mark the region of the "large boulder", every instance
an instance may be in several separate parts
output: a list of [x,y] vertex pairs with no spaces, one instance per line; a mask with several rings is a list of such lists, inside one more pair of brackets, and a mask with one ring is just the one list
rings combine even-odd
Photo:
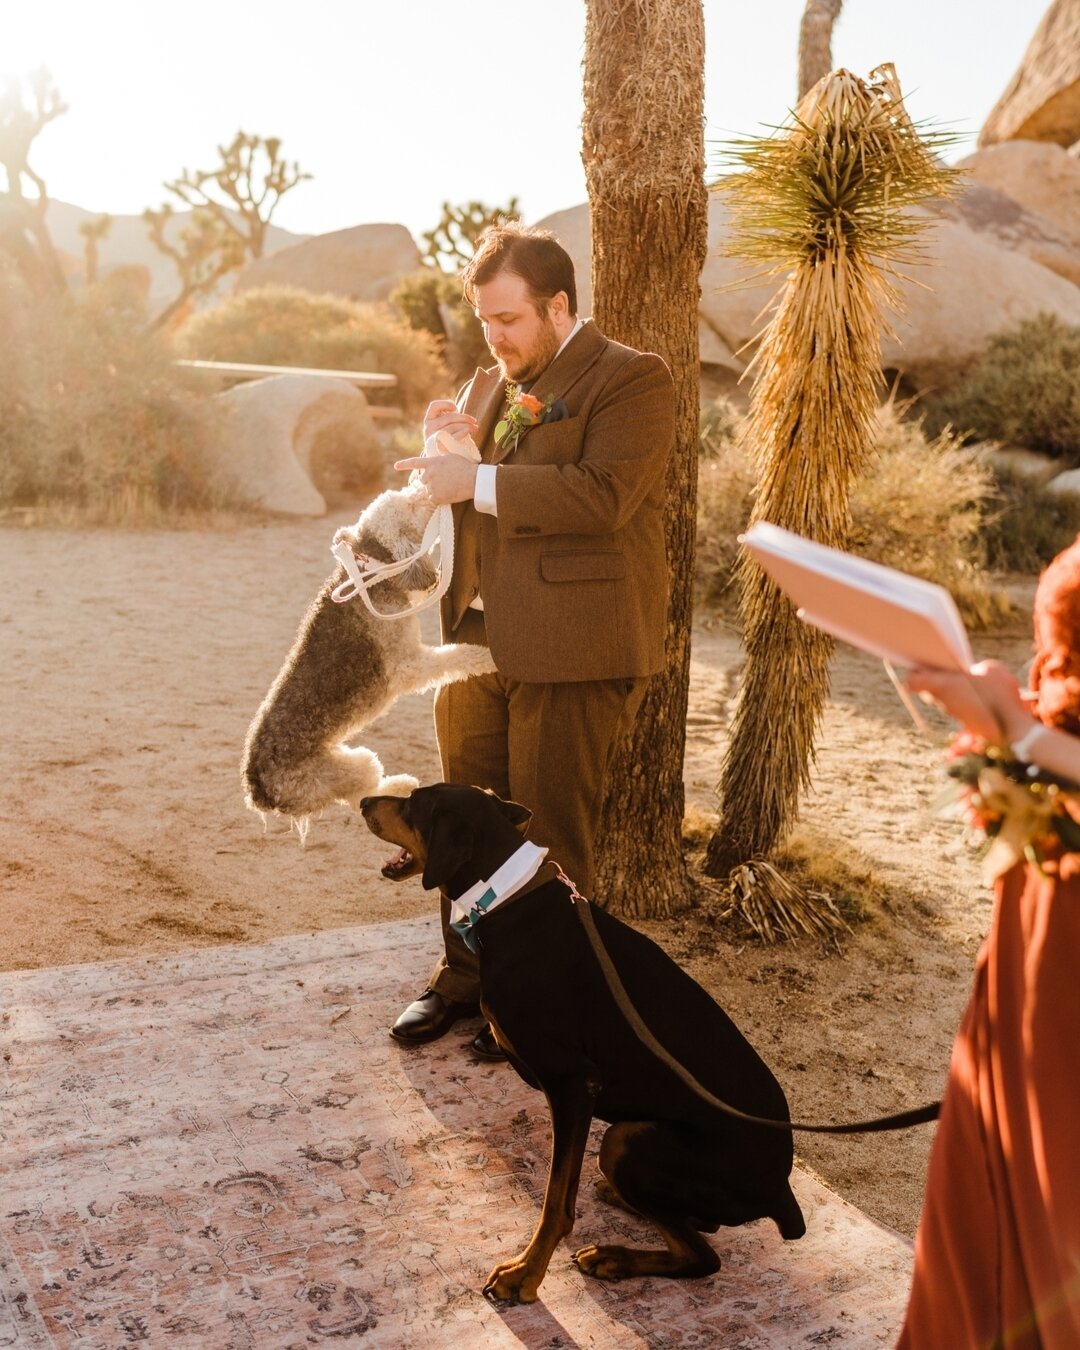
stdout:
[[[745,279],[745,269],[720,253],[720,246],[727,233],[727,211],[722,201],[715,193],[709,196],[709,251],[701,279],[702,298],[699,310],[700,358],[703,366],[738,377],[745,368],[746,358],[738,354],[738,348],[755,332],[754,317],[776,289],[775,285],[757,286],[724,296],[723,304],[718,302],[719,290],[735,279]],[[582,204],[550,215],[539,222],[540,227],[551,230],[570,255],[575,265],[579,313],[588,317],[592,310],[591,275],[591,230],[588,204]]]
[[[976,181],[970,183],[958,198],[952,201],[933,203],[935,214],[960,221],[974,231],[1011,250],[1021,253],[1076,285],[1080,285],[1080,244],[1065,234],[1046,216],[1026,209],[1018,200],[1002,191]],[[1058,147],[1046,147],[1064,154]]]
[[365,224],[313,237],[250,263],[237,274],[235,286],[241,288],[278,284],[295,286],[319,294],[332,294],[364,301],[386,300],[402,277],[416,271],[421,265],[420,253],[414,240],[402,224]]
[[919,387],[935,386],[949,379],[983,350],[992,334],[1043,313],[1052,313],[1069,325],[1080,325],[1080,287],[958,220],[938,219],[928,234],[925,261],[903,268],[907,278],[899,284],[904,313],[892,321],[897,334],[883,341],[883,363],[906,374]]
[[1080,160],[1058,145],[1044,142],[1014,140],[980,149],[958,163],[969,182],[1004,194],[1051,225],[1055,232],[1080,249]]
[[[983,350],[991,334],[1047,311],[1071,325],[1080,325],[1080,288],[989,234],[976,231],[961,218],[942,218],[924,209],[919,214],[934,217],[925,237],[923,262],[904,266],[905,279],[898,284],[904,312],[888,317],[896,334],[883,336],[882,365],[903,374],[916,386],[927,387],[946,382]],[[729,211],[722,194],[709,195],[709,253],[702,272],[699,320],[708,344],[702,351],[734,371],[741,371],[750,358],[755,341],[767,323],[782,279],[757,277],[756,270],[726,253],[731,235]],[[574,259],[581,293],[590,268],[587,204],[548,216],[541,224],[552,229]]]
[[[207,415],[208,452],[224,486],[243,503],[274,513],[298,516],[323,516],[327,510],[327,495],[333,500],[346,496],[368,498],[384,486],[384,454],[363,393],[348,381],[317,376],[286,374],[237,385],[210,399]],[[343,466],[355,466],[346,493],[340,491]]]
[[989,115],[980,133],[978,144],[983,147],[1006,141],[1021,139],[1052,142],[1067,147],[1080,140],[1080,0],[1053,0],[1038,27],[1013,79]]

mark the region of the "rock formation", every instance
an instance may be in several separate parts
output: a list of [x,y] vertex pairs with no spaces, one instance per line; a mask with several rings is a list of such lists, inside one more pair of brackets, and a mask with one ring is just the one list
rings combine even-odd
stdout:
[[364,301],[386,300],[402,276],[415,271],[420,265],[420,255],[416,243],[403,224],[375,224],[361,225],[312,237],[300,243],[248,264],[235,277],[236,288],[255,287],[273,283],[291,285],[319,294],[328,293]]
[[355,501],[368,499],[384,487],[385,456],[363,393],[346,380],[287,374],[237,385],[207,401],[207,451],[224,485],[243,502],[276,514],[322,517],[327,512],[327,498],[348,497]]
[[1067,147],[1080,140],[1080,0],[1053,0],[1038,27],[1015,75],[984,124],[977,143],[982,147],[1017,139],[1052,142]]

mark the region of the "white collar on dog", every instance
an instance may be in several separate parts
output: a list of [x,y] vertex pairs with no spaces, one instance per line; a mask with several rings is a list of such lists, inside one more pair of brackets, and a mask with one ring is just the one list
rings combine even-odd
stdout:
[[488,879],[479,881],[451,904],[451,926],[474,952],[475,935],[470,931],[481,918],[523,887],[537,873],[549,850],[525,841]]

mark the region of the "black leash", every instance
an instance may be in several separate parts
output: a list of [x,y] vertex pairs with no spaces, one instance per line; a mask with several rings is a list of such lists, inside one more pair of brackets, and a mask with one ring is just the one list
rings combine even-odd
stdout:
[[681,1062],[671,1055],[646,1026],[631,1001],[595,925],[590,904],[579,892],[557,863],[553,863],[560,879],[568,888],[609,989],[618,1007],[641,1042],[697,1095],[717,1110],[740,1121],[771,1129],[829,1134],[868,1133],[906,1128],[938,1119],[942,1102],[937,1101],[915,1109],[865,1121],[843,1124],[822,1124],[774,1120],[745,1113],[714,1095],[700,1083]]

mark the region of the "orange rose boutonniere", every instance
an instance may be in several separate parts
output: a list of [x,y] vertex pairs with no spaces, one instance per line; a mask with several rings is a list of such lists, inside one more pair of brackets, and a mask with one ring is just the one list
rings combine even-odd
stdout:
[[505,442],[509,441],[513,450],[516,446],[523,431],[544,421],[554,404],[554,395],[549,395],[543,401],[528,393],[523,392],[517,384],[509,383],[506,388],[507,407],[495,428],[494,434],[496,447],[502,448]]

